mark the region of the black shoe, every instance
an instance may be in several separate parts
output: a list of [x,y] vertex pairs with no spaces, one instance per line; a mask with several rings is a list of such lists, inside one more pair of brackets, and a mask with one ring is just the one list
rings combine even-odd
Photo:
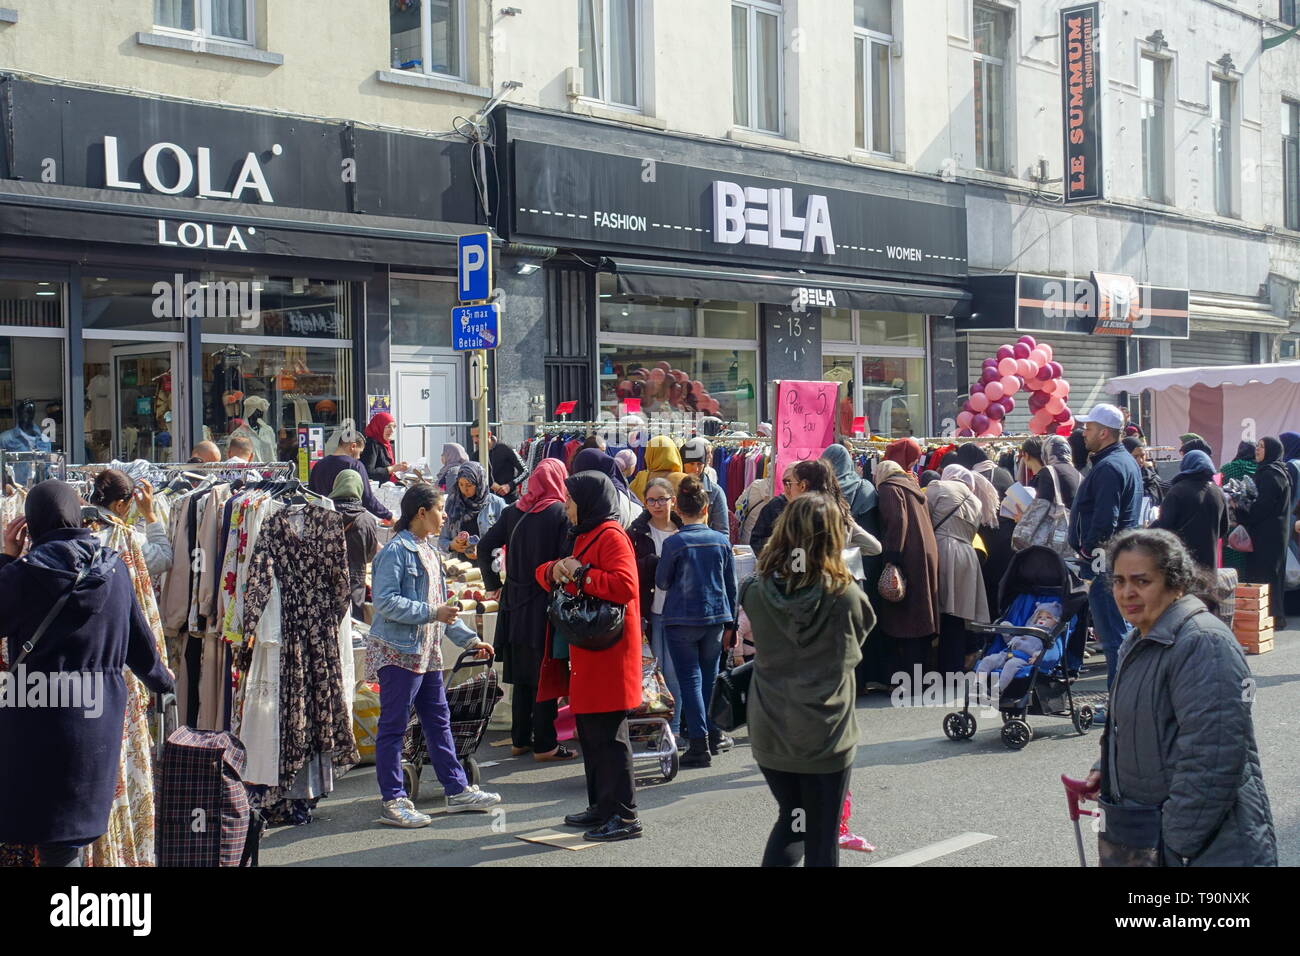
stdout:
[[690,740],[688,750],[680,759],[680,768],[703,768],[711,766],[711,756],[709,751],[707,738],[694,738]]
[[711,755],[717,755],[721,753],[732,749],[735,743],[733,738],[719,730],[714,730],[709,732],[708,739],[708,749]]
[[643,832],[643,827],[639,820],[626,821],[616,813],[602,825],[583,834],[584,839],[593,842],[612,842],[640,838]]
[[586,828],[595,826],[602,823],[604,819],[594,807],[589,807],[581,813],[566,815],[563,822],[567,826],[579,828]]

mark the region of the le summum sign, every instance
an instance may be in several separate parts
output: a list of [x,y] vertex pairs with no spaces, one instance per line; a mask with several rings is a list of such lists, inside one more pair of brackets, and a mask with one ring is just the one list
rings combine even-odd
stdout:
[[1069,7],[1061,10],[1060,31],[1062,75],[1064,154],[1064,200],[1066,204],[1100,200],[1103,196],[1101,91],[1104,80],[1099,41],[1100,3],[1092,2]]

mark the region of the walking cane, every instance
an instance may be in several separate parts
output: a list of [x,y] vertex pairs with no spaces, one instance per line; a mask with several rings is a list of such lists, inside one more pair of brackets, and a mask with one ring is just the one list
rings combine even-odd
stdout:
[[1087,867],[1086,859],[1079,820],[1081,816],[1099,817],[1101,812],[1081,808],[1080,802],[1087,790],[1087,786],[1085,781],[1074,779],[1062,774],[1061,779],[1065,789],[1070,817],[1073,823],[1076,837],[1076,843],[1081,866]]

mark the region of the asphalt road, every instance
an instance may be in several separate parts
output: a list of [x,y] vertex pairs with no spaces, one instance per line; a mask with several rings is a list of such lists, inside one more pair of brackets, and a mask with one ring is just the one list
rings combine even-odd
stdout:
[[[309,826],[273,829],[264,838],[260,862],[265,866],[638,866],[756,866],[777,810],[741,732],[735,750],[715,758],[713,768],[683,772],[669,784],[644,786],[637,794],[646,833],[642,839],[576,851],[526,843],[518,835],[572,831],[556,825],[563,815],[585,807],[585,787],[580,761],[539,766],[530,756],[510,758],[508,747],[489,746],[504,734],[492,731],[477,754],[485,763],[483,786],[505,798],[499,814],[446,814],[432,768],[426,766],[418,806],[435,817],[431,827],[406,831],[379,824],[373,767],[358,768],[340,780],[335,793],[321,802]],[[1100,731],[1079,737],[1065,718],[1031,718],[1035,739],[1019,753],[1006,749],[999,739],[1000,720],[977,716],[980,726],[972,741],[950,742],[940,728],[946,708],[894,708],[883,693],[859,698],[859,720],[863,735],[853,774],[853,829],[879,847],[875,853],[841,852],[841,866],[1078,866],[1078,858],[1059,775],[1083,776],[1095,758]],[[1273,653],[1247,658],[1258,681],[1254,715],[1265,781],[1272,806],[1282,865],[1300,864],[1300,630],[1279,632]],[[1076,686],[1084,696],[1104,690],[1104,670],[1094,664]],[[1095,861],[1095,839],[1087,835],[1091,863]]]

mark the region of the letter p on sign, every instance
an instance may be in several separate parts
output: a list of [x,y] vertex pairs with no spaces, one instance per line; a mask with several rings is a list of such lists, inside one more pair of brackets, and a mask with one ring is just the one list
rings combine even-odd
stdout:
[[484,301],[490,299],[492,284],[491,253],[491,237],[489,233],[484,232],[458,237],[458,298],[461,303]]

